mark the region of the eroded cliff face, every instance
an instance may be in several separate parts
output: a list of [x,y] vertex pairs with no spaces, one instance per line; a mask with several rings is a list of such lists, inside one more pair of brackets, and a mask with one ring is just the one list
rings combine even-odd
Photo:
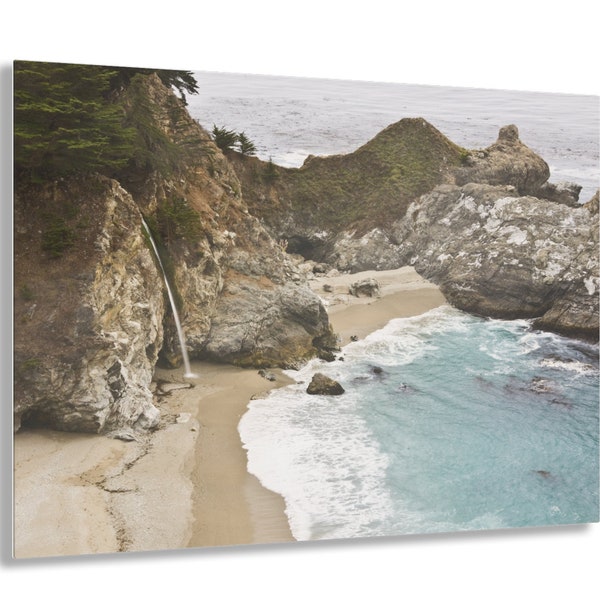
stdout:
[[547,163],[520,140],[517,127],[512,125],[501,128],[497,140],[487,148],[480,150],[467,150],[456,145],[423,119],[404,119],[388,127],[361,148],[348,155],[325,157],[309,157],[300,169],[288,169],[267,164],[257,159],[232,154],[232,163],[241,180],[252,212],[261,218],[274,237],[285,239],[291,252],[302,254],[305,258],[328,263],[339,270],[355,272],[371,269],[391,269],[402,265],[399,249],[402,242],[394,233],[393,223],[403,218],[411,202],[442,184],[463,184],[473,182],[495,185],[512,185],[520,194],[529,194],[573,204],[578,191],[547,184],[550,173]]
[[141,165],[120,173],[118,180],[93,175],[42,186],[17,185],[15,203],[15,428],[23,423],[65,430],[107,433],[155,428],[161,417],[152,402],[151,381],[159,355],[175,362],[180,350],[161,271],[142,226],[142,217],[150,226],[175,295],[190,356],[253,366],[296,365],[333,342],[327,314],[303,275],[247,208],[235,173],[207,134],[189,115],[181,102],[153,75],[143,82],[145,97],[152,102],[153,127],[161,131],[178,161],[174,168],[150,172]]
[[15,387],[14,407],[17,430],[21,423],[46,426],[69,431],[104,432],[125,427],[152,428],[158,424],[158,411],[153,405],[149,388],[154,366],[162,343],[162,316],[164,312],[162,282],[143,234],[139,210],[128,193],[114,180],[94,176],[33,189],[20,189],[15,196]]
[[530,196],[521,196],[514,187],[468,184],[464,186],[440,186],[411,205],[404,219],[397,224],[395,235],[403,240],[401,252],[404,260],[415,267],[420,274],[439,285],[444,296],[456,307],[475,314],[503,318],[534,318],[538,327],[592,340],[598,340],[598,255],[599,251],[597,221],[586,207],[575,208]]
[[[321,346],[328,347],[334,343],[326,313],[318,297],[310,291],[306,279],[282,248],[269,234],[256,216],[250,214],[239,180],[229,161],[214,144],[210,136],[183,110],[172,110],[172,93],[150,77],[147,94],[152,99],[157,112],[156,120],[165,134],[176,141],[183,141],[188,152],[178,163],[178,174],[131,181],[129,187],[136,202],[155,224],[156,235],[168,254],[174,285],[181,300],[181,316],[190,356],[248,366],[292,366],[316,354]],[[177,341],[174,329],[169,323],[166,330],[167,346],[177,355]]]
[[453,181],[452,170],[459,166],[465,151],[452,142],[423,118],[407,118],[389,126],[368,142],[350,154],[308,158],[300,169],[283,168],[254,158],[231,154],[231,161],[241,181],[251,212],[260,218],[275,238],[285,239],[289,250],[316,261],[333,262],[334,247],[340,235],[348,234],[359,237],[374,229],[385,230],[390,221],[402,218],[410,201],[441,183]]

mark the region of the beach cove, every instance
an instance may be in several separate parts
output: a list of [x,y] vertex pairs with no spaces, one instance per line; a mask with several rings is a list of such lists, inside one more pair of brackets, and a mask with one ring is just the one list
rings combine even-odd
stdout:
[[[131,551],[145,551],[293,541],[281,496],[266,489],[246,470],[247,458],[236,428],[251,399],[292,381],[278,370],[271,370],[277,379],[271,382],[252,369],[198,362],[191,366],[199,376],[190,387],[182,384],[182,373],[177,370],[157,370],[155,377],[167,392],[158,403],[163,424],[159,430],[132,443],[101,436],[28,429],[15,435],[14,456],[15,472],[15,554],[18,558]],[[360,339],[384,325],[393,318],[419,315],[446,302],[436,287],[419,277],[410,266],[393,271],[361,273],[314,278],[310,286],[324,298],[334,330],[345,345],[353,335]],[[346,293],[352,282],[375,276],[380,286],[379,298],[356,297]],[[322,291],[326,283],[331,291]]]

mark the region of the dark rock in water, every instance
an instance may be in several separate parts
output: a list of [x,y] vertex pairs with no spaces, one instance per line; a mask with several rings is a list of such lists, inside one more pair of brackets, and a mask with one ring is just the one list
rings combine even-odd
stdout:
[[554,387],[551,382],[540,377],[533,377],[530,388],[532,391],[538,394],[549,393],[554,391]]
[[351,335],[350,337],[350,341],[354,342],[358,341],[359,337],[355,335]]
[[405,383],[403,383],[398,387],[398,391],[409,394],[412,393],[416,391],[413,387]]
[[323,360],[327,362],[332,362],[336,360],[335,354],[330,350],[326,349],[318,349],[317,355],[319,359]]
[[384,371],[381,367],[377,366],[374,366],[371,370],[373,374],[380,375],[381,375],[385,372]]
[[349,294],[357,297],[364,296],[369,297],[380,296],[380,288],[379,284],[376,279],[372,278],[368,278],[352,283],[349,289]]
[[322,287],[323,291],[327,293],[332,293],[333,291],[333,286],[329,284],[324,284]]
[[560,406],[562,406],[568,409],[569,409],[573,408],[573,404],[568,401],[556,398],[553,398],[553,399],[549,401],[549,404]]
[[328,377],[321,373],[316,373],[312,379],[306,390],[308,394],[315,395],[342,395],[345,391],[340,383]]

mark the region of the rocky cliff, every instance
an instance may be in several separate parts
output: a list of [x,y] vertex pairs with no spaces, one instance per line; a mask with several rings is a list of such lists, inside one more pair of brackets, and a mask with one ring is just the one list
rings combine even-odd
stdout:
[[401,241],[394,236],[392,224],[402,218],[411,202],[441,184],[463,184],[470,182],[514,186],[520,194],[530,194],[566,203],[577,203],[577,190],[548,184],[549,168],[546,162],[522,142],[514,125],[502,127],[495,143],[482,150],[468,150],[455,145],[424,119],[403,119],[385,129],[372,140],[351,154],[325,157],[309,157],[300,169],[288,169],[265,163],[254,158],[231,154],[232,163],[241,181],[251,211],[259,217],[274,237],[285,239],[290,252],[297,252],[306,258],[327,263],[341,270],[355,272],[372,269],[388,269],[401,266],[399,248]]
[[439,285],[444,296],[456,307],[475,314],[503,318],[533,318],[537,327],[595,341],[598,339],[599,314],[598,309],[598,259],[599,253],[597,221],[587,208],[575,208],[530,196],[523,196],[512,186],[493,186],[482,184],[469,184],[462,186],[440,186],[411,204],[404,219],[397,224],[394,235],[403,240],[401,252],[402,259],[415,267],[420,274]]
[[292,366],[333,343],[328,317],[318,297],[309,290],[304,276],[246,207],[235,172],[204,130],[189,116],[181,101],[154,76],[147,76],[142,83],[143,97],[150,102],[153,128],[160,133],[170,153],[177,157],[176,165],[150,171],[143,165],[134,165],[117,174],[118,180],[91,174],[38,186],[16,182],[15,198],[15,422],[74,431],[109,432],[121,429],[156,427],[160,416],[152,403],[150,384],[157,359],[173,361],[179,350],[171,310],[165,296],[163,278],[142,227],[142,216],[150,226],[175,295],[191,356],[254,366]]
[[589,339],[598,339],[598,247],[597,196],[584,206],[578,202],[580,186],[564,182],[550,184],[548,164],[520,140],[516,125],[503,126],[496,141],[485,149],[468,150],[457,147],[422,119],[406,119],[390,127],[352,155],[309,159],[300,169],[277,168],[267,184],[255,175],[265,170],[265,163],[236,156],[232,163],[239,174],[252,205],[274,236],[289,237],[289,249],[343,271],[384,270],[413,264],[420,274],[440,285],[448,300],[461,309],[487,316],[535,318],[537,326]]
[[51,184],[42,188],[20,188],[15,195],[15,390],[14,405],[17,430],[21,422],[59,429],[90,432],[118,429],[125,425],[151,427],[158,423],[158,411],[153,405],[149,389],[154,367],[163,339],[162,321],[165,310],[161,278],[142,232],[140,213],[131,196],[114,180],[93,176],[88,178]]
[[[402,217],[410,201],[441,183],[453,181],[453,170],[459,167],[467,152],[454,144],[424,119],[402,119],[386,128],[370,141],[351,154],[321,157],[309,157],[300,169],[289,169],[237,154],[231,154],[231,161],[243,185],[245,197],[252,213],[256,215],[276,238],[285,239],[289,251],[317,261],[334,262],[335,244],[346,234],[358,238],[373,230],[384,231],[389,223]],[[370,268],[385,268],[385,264],[372,262],[357,264],[355,270]]]

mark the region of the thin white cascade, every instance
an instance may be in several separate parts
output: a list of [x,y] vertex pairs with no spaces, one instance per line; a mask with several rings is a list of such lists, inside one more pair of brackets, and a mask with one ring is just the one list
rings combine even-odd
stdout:
[[184,333],[181,324],[179,316],[172,291],[161,259],[150,229],[142,216],[142,223],[152,245],[155,255],[160,266],[170,302],[177,330],[184,366],[184,377],[189,378],[195,378],[198,376],[192,372],[188,355]]

